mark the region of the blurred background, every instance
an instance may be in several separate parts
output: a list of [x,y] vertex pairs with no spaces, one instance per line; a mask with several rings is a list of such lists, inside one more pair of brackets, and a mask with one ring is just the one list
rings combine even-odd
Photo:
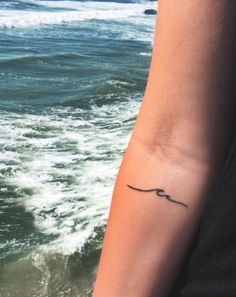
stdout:
[[91,296],[101,249],[115,179],[134,124],[135,119],[143,98],[150,64],[155,25],[157,2],[145,0],[89,1],[76,1],[10,0],[0,2],[0,258],[0,297],[78,297]]

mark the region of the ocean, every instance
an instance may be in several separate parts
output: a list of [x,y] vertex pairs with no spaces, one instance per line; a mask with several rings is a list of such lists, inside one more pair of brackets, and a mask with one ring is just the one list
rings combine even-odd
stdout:
[[155,26],[155,15],[144,15],[144,9],[157,9],[157,1],[139,0],[95,1],[82,1],[10,0],[0,2],[0,213],[0,297],[78,297],[91,296],[109,210],[115,179],[137,115],[143,98],[150,64]]

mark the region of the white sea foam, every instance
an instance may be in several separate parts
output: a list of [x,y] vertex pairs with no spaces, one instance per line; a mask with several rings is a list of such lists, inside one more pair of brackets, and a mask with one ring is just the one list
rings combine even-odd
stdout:
[[98,20],[118,20],[123,19],[127,20],[130,18],[137,22],[137,17],[145,18],[148,23],[150,17],[143,14],[144,10],[148,8],[156,8],[156,2],[144,3],[127,3],[127,4],[111,2],[102,2],[88,1],[84,2],[66,1],[34,1],[27,1],[29,2],[52,8],[60,8],[63,10],[57,11],[47,11],[36,9],[38,10],[10,10],[0,9],[0,27],[4,28],[27,27],[42,25],[61,24],[61,23],[76,22],[93,19]]
[[2,148],[1,159],[6,169],[12,168],[10,175],[5,175],[6,183],[14,185],[23,195],[22,203],[27,210],[33,214],[35,225],[41,232],[50,235],[57,235],[56,239],[49,244],[42,246],[42,250],[58,252],[67,255],[79,250],[83,247],[87,240],[95,235],[94,228],[103,225],[107,218],[114,182],[119,167],[123,152],[128,142],[133,120],[127,121],[127,119],[132,119],[137,112],[139,105],[137,100],[100,107],[95,106],[90,110],[83,110],[71,108],[63,110],[54,108],[43,114],[19,114],[1,112],[0,123],[0,131],[1,137],[0,144]]

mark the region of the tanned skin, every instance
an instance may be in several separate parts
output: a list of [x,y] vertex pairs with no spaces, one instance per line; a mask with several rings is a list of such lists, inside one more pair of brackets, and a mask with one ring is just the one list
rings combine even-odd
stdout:
[[143,101],[118,173],[114,189],[94,290],[93,297],[167,297],[180,270],[203,215],[210,199],[214,199],[213,192],[227,158],[235,133],[236,106],[235,77],[236,0],[160,0],[158,6],[157,22],[150,70]]

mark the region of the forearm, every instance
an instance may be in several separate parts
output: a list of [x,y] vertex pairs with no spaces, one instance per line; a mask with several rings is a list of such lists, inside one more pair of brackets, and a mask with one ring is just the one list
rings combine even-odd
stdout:
[[[93,297],[159,297],[166,296],[177,273],[198,223],[200,216],[214,183],[214,175],[208,167],[202,167],[189,163],[188,170],[170,162],[157,154],[153,154],[139,143],[131,141],[122,163],[114,191],[107,229],[105,235],[101,259]],[[183,203],[184,205],[168,200],[164,197],[159,196],[154,192],[141,192],[131,189],[127,185],[142,189],[161,188],[174,200]]]
[[[235,90],[232,83],[234,81],[232,61],[234,49],[234,26],[236,2],[228,0],[159,0],[158,28],[155,40],[151,67],[144,99],[116,181],[112,201],[93,297],[166,297],[180,267],[207,202],[216,184],[234,135],[235,127]],[[155,187],[164,191],[143,192],[136,189],[154,189]],[[126,185],[131,185],[135,190]]]

